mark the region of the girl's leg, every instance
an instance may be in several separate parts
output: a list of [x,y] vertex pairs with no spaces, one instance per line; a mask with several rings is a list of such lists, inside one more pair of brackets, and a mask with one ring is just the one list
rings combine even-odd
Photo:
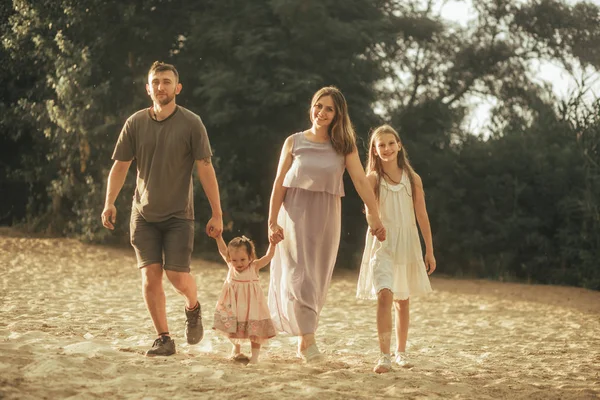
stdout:
[[387,289],[379,291],[377,299],[377,328],[379,340],[380,351],[384,354],[390,354],[392,323],[391,309],[393,300],[393,295],[391,291]]
[[393,300],[393,295],[391,291],[387,289],[379,290],[377,301],[377,326],[381,355],[373,371],[377,373],[385,373],[391,371],[391,357],[390,353],[392,324],[392,318],[391,311]]
[[406,349],[406,345],[407,341],[410,315],[409,312],[409,299],[396,301],[394,303],[396,313],[395,323],[396,331],[397,346],[396,353],[404,353]]
[[260,343],[251,342],[251,350],[252,354],[250,360],[249,359],[249,364],[257,364],[258,362],[261,345]]

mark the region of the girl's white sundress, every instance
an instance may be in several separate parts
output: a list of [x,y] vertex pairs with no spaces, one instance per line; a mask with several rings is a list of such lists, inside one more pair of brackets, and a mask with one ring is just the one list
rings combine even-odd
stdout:
[[414,209],[411,185],[407,173],[403,172],[400,184],[392,185],[381,178],[379,197],[379,203],[381,219],[386,229],[386,241],[380,242],[367,231],[366,238],[366,243],[363,255],[357,289],[357,298],[366,299],[377,299],[377,293],[383,289],[389,289],[393,294],[394,300],[405,300],[412,296],[428,293],[432,291],[423,258]]

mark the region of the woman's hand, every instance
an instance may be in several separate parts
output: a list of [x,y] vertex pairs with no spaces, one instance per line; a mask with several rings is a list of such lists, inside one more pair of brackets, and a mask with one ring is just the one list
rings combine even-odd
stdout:
[[367,221],[370,228],[370,231],[372,235],[376,236],[379,241],[386,241],[386,231],[379,217],[379,216],[367,213]]
[[269,241],[274,244],[278,243],[284,239],[284,233],[282,228],[277,224],[270,224],[269,227]]

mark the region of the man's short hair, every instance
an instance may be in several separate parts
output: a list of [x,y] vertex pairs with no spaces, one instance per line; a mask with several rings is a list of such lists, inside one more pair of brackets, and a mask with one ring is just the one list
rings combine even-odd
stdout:
[[177,83],[179,80],[179,75],[177,70],[174,65],[165,63],[160,61],[155,61],[150,68],[148,72],[148,76],[149,76],[153,73],[169,71],[172,71],[175,76]]

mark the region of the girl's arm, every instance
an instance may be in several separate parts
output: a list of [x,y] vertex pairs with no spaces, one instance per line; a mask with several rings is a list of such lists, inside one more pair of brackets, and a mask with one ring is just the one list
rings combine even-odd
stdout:
[[293,141],[293,137],[291,136],[286,139],[281,152],[277,173],[273,186],[270,203],[268,222],[269,229],[268,232],[270,242],[277,242],[284,239],[283,234],[283,230],[277,223],[277,218],[287,190],[283,185],[284,178],[291,166],[293,160],[292,155]]
[[218,247],[219,253],[226,263],[230,262],[229,261],[228,253],[226,244],[222,236],[223,235],[220,235],[214,239],[216,240]]
[[275,252],[275,249],[276,245],[272,243],[270,243],[269,247],[266,254],[261,258],[254,261],[255,267],[258,271],[267,265],[268,265],[274,256]]
[[436,267],[436,262],[434,254],[431,229],[425,202],[424,190],[421,178],[415,173],[414,178],[415,193],[414,204],[416,217],[424,240],[426,249],[425,260],[426,268],[429,275],[435,271]]
[[373,234],[381,241],[385,241],[386,233],[385,228],[382,223],[379,216],[379,209],[372,185],[367,178],[361,164],[357,149],[354,149],[354,151],[345,157],[346,168],[359,195],[365,204],[366,205],[367,221]]

